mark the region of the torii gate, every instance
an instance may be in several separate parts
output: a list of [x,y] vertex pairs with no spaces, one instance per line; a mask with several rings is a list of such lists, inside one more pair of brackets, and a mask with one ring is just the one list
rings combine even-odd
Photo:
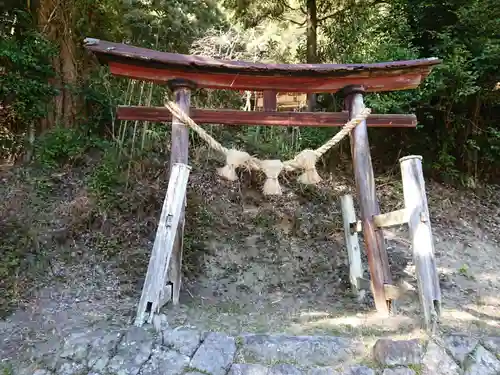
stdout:
[[[96,55],[101,63],[108,64],[112,75],[167,84],[175,95],[176,111],[166,102],[166,107],[118,106],[117,119],[172,122],[170,172],[170,182],[135,324],[142,325],[146,310],[151,309],[150,322],[156,309],[171,298],[174,304],[178,304],[181,283],[182,243],[184,223],[185,192],[189,170],[188,164],[189,130],[185,124],[259,125],[272,126],[342,126],[348,121],[353,123],[346,133],[350,133],[353,166],[360,209],[360,221],[356,217],[351,197],[347,195],[341,199],[347,248],[349,255],[351,284],[356,291],[363,279],[357,233],[362,232],[367,253],[373,294],[377,311],[389,314],[396,298],[392,281],[382,228],[407,223],[410,230],[420,298],[426,328],[432,328],[440,314],[441,293],[434,255],[433,243],[420,156],[408,156],[400,160],[403,179],[405,209],[381,215],[376,195],[375,184],[366,127],[416,127],[415,115],[391,115],[367,114],[363,100],[364,93],[411,89],[418,87],[440,61],[436,58],[369,64],[268,64],[221,60],[206,57],[169,53],[87,38],[84,46]],[[264,111],[260,112],[219,109],[190,109],[190,95],[193,88],[203,88],[260,91],[264,93]],[[337,113],[315,112],[276,112],[276,92],[322,93],[342,91],[345,98],[345,110]],[[157,250],[163,242],[169,242],[168,254],[161,253],[161,262]],[[171,284],[168,290],[165,285],[167,278]],[[159,261],[161,266],[154,269]]]

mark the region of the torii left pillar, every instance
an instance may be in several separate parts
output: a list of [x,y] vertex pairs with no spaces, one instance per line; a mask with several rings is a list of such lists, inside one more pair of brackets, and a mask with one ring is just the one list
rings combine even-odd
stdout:
[[[179,304],[179,299],[182,282],[183,239],[185,219],[185,211],[186,199],[185,201],[182,210],[173,248],[168,270],[168,280],[172,286],[172,303],[175,305]],[[172,119],[171,136],[170,171],[175,163],[180,163],[188,165],[189,145],[189,128],[177,118],[174,115]],[[168,86],[174,95],[176,103],[185,114],[189,115],[191,92],[196,86],[192,81],[175,79],[168,82]]]

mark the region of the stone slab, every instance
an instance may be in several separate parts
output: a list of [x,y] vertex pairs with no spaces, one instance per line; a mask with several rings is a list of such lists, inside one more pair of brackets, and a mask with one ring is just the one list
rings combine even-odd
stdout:
[[456,361],[462,365],[463,365],[467,358],[474,350],[478,344],[479,340],[469,336],[463,335],[451,335],[444,338],[444,343],[446,347]]
[[105,369],[111,358],[113,353],[117,350],[118,345],[123,336],[123,332],[115,331],[113,332],[105,332],[100,336],[94,339],[90,345],[90,349],[87,358],[87,367],[94,371],[99,372],[103,372]]
[[484,346],[479,345],[476,350],[474,354],[470,356],[470,360],[466,361],[464,375],[498,375],[500,372],[500,362],[497,357],[483,347]]
[[257,364],[233,364],[230,369],[228,375],[269,375],[268,372],[269,372],[269,368],[263,365]]
[[409,368],[399,367],[401,368],[396,368],[386,369],[385,368],[381,375],[416,375],[416,372],[413,370]]
[[124,337],[118,346],[116,355],[110,360],[107,367],[108,371],[117,375],[137,375],[144,364],[149,358],[151,354],[154,340],[154,336],[150,332],[140,328],[141,327],[131,327],[126,333]]
[[301,367],[324,366],[334,366],[351,360],[358,354],[362,353],[363,347],[360,343],[355,340],[339,337],[317,336],[299,336],[254,334],[242,336],[243,343],[237,355],[239,361],[247,363],[260,363],[264,364],[283,363],[298,363]]
[[163,348],[155,348],[152,352],[151,356],[147,362],[142,367],[139,374],[142,375],[158,375],[162,374],[175,375],[182,375],[189,364],[191,358],[173,350],[166,350]]
[[290,364],[279,364],[271,367],[267,375],[306,375],[301,370],[294,366]]
[[500,337],[486,337],[483,341],[483,346],[492,352],[499,358],[500,358]]
[[343,370],[342,375],[376,375],[374,370],[368,367],[364,366],[353,366]]
[[420,365],[422,361],[423,350],[420,341],[416,339],[412,340],[393,340],[392,339],[378,339],[373,348],[373,355],[376,362],[383,366],[397,366]]
[[172,330],[168,329],[163,331],[163,345],[176,350],[185,355],[192,357],[200,345],[202,340],[201,332],[190,328],[181,327]]
[[236,350],[235,338],[219,333],[209,333],[194,355],[189,366],[194,369],[213,375],[225,375],[229,369],[233,361]]
[[458,375],[461,373],[459,367],[455,361],[447,354],[443,346],[437,344],[433,341],[429,341],[426,352],[423,359],[422,366],[422,375]]
[[62,362],[58,367],[56,371],[56,375],[81,375],[82,373],[86,373],[86,367],[85,365],[81,363],[71,362]]
[[332,367],[318,367],[314,368],[308,370],[307,375],[340,375],[342,374]]

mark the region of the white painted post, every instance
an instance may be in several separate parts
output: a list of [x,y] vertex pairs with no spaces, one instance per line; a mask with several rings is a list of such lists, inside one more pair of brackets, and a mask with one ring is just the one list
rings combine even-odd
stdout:
[[156,235],[144,285],[140,301],[138,307],[135,322],[135,326],[142,326],[149,310],[149,314],[148,322],[151,323],[154,315],[171,297],[164,294],[167,291],[171,291],[171,288],[166,288],[166,271],[170,262],[171,257],[177,230],[178,229],[185,200],[188,179],[191,167],[181,163],[177,163],[173,165]]
[[351,230],[351,223],[355,223],[357,222],[352,195],[343,195],[340,200],[342,212],[346,247],[347,248],[349,263],[349,272],[350,282],[354,292],[359,295],[360,291],[360,286],[359,282],[363,275],[363,271],[361,257],[361,253],[359,245],[358,235],[356,231]]
[[434,329],[434,325],[439,319],[441,307],[441,293],[438,274],[436,264],[430,219],[425,189],[425,183],[422,170],[422,157],[413,155],[400,158],[405,206],[408,216],[408,223],[413,251],[414,262],[416,267],[416,273],[419,295],[424,317],[424,324],[426,329],[430,330]]

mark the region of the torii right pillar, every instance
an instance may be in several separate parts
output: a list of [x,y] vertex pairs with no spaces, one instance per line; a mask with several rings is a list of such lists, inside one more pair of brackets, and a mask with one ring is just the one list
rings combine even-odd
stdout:
[[[360,212],[364,241],[368,259],[372,290],[377,311],[388,315],[392,308],[392,302],[385,293],[385,286],[392,285],[392,280],[390,272],[388,257],[383,234],[381,230],[375,226],[373,216],[381,214],[376,194],[375,183],[368,139],[367,125],[365,120],[356,126],[350,135],[353,166]],[[359,86],[347,86],[343,91],[345,98],[345,108],[349,113],[349,117],[353,118],[362,112],[365,107],[363,99],[364,89]]]

